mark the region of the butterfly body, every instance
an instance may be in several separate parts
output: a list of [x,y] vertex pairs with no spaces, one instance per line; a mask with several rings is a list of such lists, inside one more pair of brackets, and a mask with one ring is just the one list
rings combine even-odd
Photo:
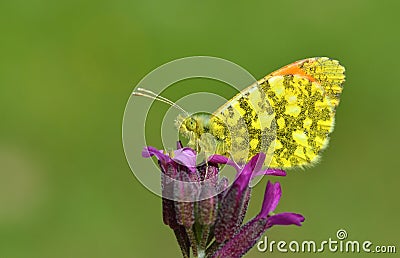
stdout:
[[301,60],[280,69],[268,75],[242,91],[212,114],[208,115],[202,114],[193,115],[185,118],[181,117],[177,119],[177,126],[181,134],[189,140],[189,146],[204,153],[208,156],[215,153],[233,158],[238,163],[245,163],[256,154],[260,152],[268,153],[265,165],[274,168],[290,168],[311,165],[319,159],[321,151],[327,146],[329,139],[329,133],[333,131],[335,114],[344,80],[344,68],[337,61],[324,57],[318,57]]

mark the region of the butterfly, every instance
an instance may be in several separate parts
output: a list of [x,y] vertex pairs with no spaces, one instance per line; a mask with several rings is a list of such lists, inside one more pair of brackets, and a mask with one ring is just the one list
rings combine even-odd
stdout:
[[258,153],[263,151],[269,158],[263,164],[271,168],[280,168],[284,169],[298,167],[310,166],[316,163],[321,156],[321,152],[327,147],[329,140],[329,134],[333,131],[336,109],[339,104],[345,78],[345,69],[338,61],[325,57],[314,57],[297,61],[271,73],[243,90],[211,114],[189,114],[169,100],[162,97],[157,98],[162,101],[178,107],[183,111],[185,115],[179,115],[176,121],[176,125],[181,135],[189,140],[188,146],[208,156],[215,154],[223,155],[231,158],[237,163],[245,163]]

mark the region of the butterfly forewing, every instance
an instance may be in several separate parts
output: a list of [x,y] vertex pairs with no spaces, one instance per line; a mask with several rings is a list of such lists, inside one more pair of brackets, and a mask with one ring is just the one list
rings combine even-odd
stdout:
[[268,165],[273,155],[276,127],[274,119],[274,113],[273,109],[269,104],[265,93],[259,85],[255,85],[254,87],[250,87],[233,98],[222,108],[218,112],[214,113],[215,117],[226,125],[229,137],[223,144],[225,145],[225,150],[230,150],[228,155],[238,163],[245,163],[253,156],[260,152],[266,153],[266,159],[264,164]]

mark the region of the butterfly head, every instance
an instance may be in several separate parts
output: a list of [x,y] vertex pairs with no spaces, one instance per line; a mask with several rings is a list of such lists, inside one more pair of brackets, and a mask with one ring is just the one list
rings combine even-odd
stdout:
[[206,114],[192,114],[194,115],[186,116],[178,115],[177,119],[175,124],[178,129],[179,133],[184,137],[189,140],[188,146],[198,150],[198,140],[201,139],[202,135],[210,131],[210,115]]
[[211,116],[204,114],[192,114],[194,115],[186,116],[178,115],[178,116],[175,123],[181,135],[187,138],[192,138],[190,137],[195,136],[200,137],[204,132],[208,132],[209,124],[209,117]]

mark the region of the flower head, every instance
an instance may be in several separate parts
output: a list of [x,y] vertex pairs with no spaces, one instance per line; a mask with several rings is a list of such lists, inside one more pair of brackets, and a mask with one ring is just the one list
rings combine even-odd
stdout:
[[[190,257],[190,248],[196,258],[200,253],[209,257],[241,257],[251,248],[266,230],[274,225],[300,225],[304,219],[301,215],[293,213],[282,213],[270,216],[276,207],[282,194],[280,183],[272,183],[268,181],[261,210],[259,214],[247,223],[242,225],[251,195],[250,180],[256,176],[262,175],[285,176],[285,171],[276,169],[263,170],[262,165],[265,159],[265,154],[261,153],[257,154],[245,166],[240,166],[225,156],[215,155],[211,156],[205,164],[196,166],[196,152],[189,148],[184,148],[178,142],[178,149],[168,154],[153,147],[145,147],[141,155],[147,158],[153,156],[157,157],[162,172],[163,214],[164,223],[173,229],[184,257]],[[237,173],[234,181],[230,187],[226,178],[219,179],[219,167],[222,163],[234,167]]]
[[292,225],[292,224],[300,226],[304,219],[302,215],[294,213],[280,213],[269,217],[269,213],[273,212],[278,204],[282,193],[280,185],[278,182],[274,184],[268,181],[261,210],[258,215],[240,228],[233,237],[220,247],[211,257],[240,257],[253,247],[267,229],[275,225]]
[[[233,166],[237,171],[237,175],[235,180],[231,187],[227,191],[221,201],[217,219],[218,222],[215,228],[215,235],[217,243],[223,243],[231,237],[241,225],[245,216],[251,193],[251,189],[249,185],[250,181],[255,175],[264,174],[269,174],[269,170],[262,171],[261,169],[265,159],[265,154],[261,153],[256,155],[242,168],[237,165],[230,160],[224,157],[214,155],[210,160],[219,160],[220,163],[224,163]],[[286,175],[283,172],[282,175]]]
[[146,158],[154,156],[158,159],[162,166],[172,165],[176,167],[180,165],[186,166],[188,170],[195,173],[196,167],[196,155],[195,151],[188,147],[175,150],[170,154],[166,153],[151,146],[149,146],[144,148],[142,152],[142,156]]

